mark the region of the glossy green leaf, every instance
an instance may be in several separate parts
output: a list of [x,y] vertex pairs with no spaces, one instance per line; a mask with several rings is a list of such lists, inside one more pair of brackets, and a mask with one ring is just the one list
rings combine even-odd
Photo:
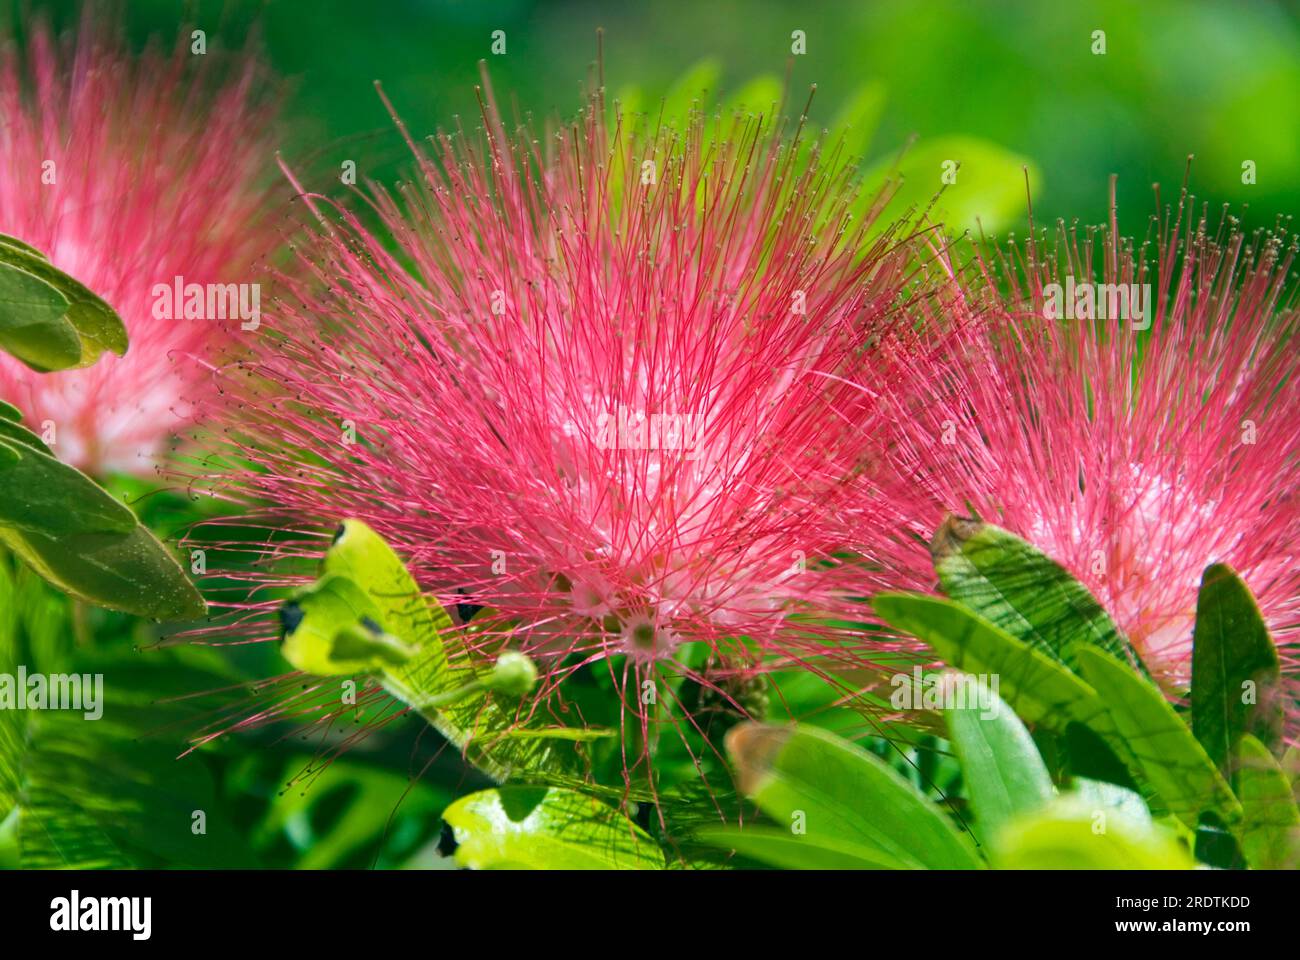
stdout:
[[1224,779],[1188,727],[1157,688],[1126,665],[1095,648],[1078,647],[1075,652],[1081,672],[1108,706],[1117,727],[1130,746],[1140,770],[1136,771],[1157,791],[1163,804],[1191,830],[1195,830],[1201,813],[1212,812],[1230,826],[1240,818],[1241,809]]
[[138,524],[134,514],[83,473],[51,456],[37,438],[24,428],[5,420],[0,427],[0,436],[24,443],[21,457],[0,472],[0,527],[10,527],[51,536],[79,533],[127,533]]
[[45,371],[87,366],[96,362],[105,350],[124,355],[128,345],[127,334],[121,320],[111,306],[75,279],[53,266],[45,255],[15,238],[4,237],[0,244],[0,346],[36,370]]
[[1137,657],[1124,636],[1089,590],[1056,562],[1024,540],[996,526],[980,521],[950,515],[935,533],[931,543],[932,558],[944,592],[1016,638],[1071,667],[1070,649],[1077,644],[1091,644],[1121,659],[1137,662]]
[[1243,819],[1238,829],[1242,854],[1253,869],[1300,869],[1300,813],[1287,776],[1266,746],[1250,734],[1242,734],[1236,746],[1236,772],[1237,794],[1243,810]]
[[744,723],[730,730],[725,741],[741,789],[778,825],[811,838],[816,845],[829,849],[843,848],[894,868],[974,869],[982,866],[969,837],[960,832],[942,811],[879,758],[827,732],[810,726],[780,727]]
[[12,249],[0,246],[0,348],[40,372],[77,366],[81,359],[81,345],[74,326],[64,317],[71,303],[56,287],[20,267],[23,259],[13,254],[14,263],[3,255]]
[[12,421],[17,421],[21,419],[22,415],[21,411],[15,406],[5,401],[0,400],[0,419]]
[[457,844],[454,855],[460,865],[476,869],[663,869],[666,857],[658,844],[617,809],[578,791],[552,787],[509,786],[473,793],[454,802],[444,813],[444,820],[451,828]]
[[1215,564],[1205,570],[1198,598],[1193,651],[1191,699],[1193,732],[1215,765],[1224,773],[1238,737],[1249,732],[1270,748],[1280,741],[1283,718],[1280,667],[1277,652],[1252,594],[1233,570],[1225,565]]
[[[944,710],[951,743],[961,763],[962,775],[976,818],[973,829],[986,843],[1012,818],[1045,806],[1055,794],[1051,778],[1029,732],[1012,710],[987,684],[973,677],[966,677],[964,690],[978,690],[978,697],[964,696],[962,706]],[[948,690],[956,689],[950,674],[944,678]]]
[[897,861],[882,857],[874,850],[860,847],[839,838],[829,843],[815,836],[791,834],[790,830],[755,824],[740,827],[722,827],[701,829],[693,835],[694,839],[773,867],[798,870],[834,870],[897,869]]
[[1119,812],[1100,809],[1077,798],[1063,797],[1050,807],[1012,821],[999,834],[994,853],[994,862],[1000,869],[1145,870],[1192,869],[1197,865],[1173,832],[1151,822],[1132,821]]
[[161,621],[179,621],[197,619],[206,613],[206,604],[175,558],[146,527],[138,524],[126,532],[74,532],[52,536],[31,531],[0,527],[0,542],[12,549],[47,580],[70,594],[90,603]]

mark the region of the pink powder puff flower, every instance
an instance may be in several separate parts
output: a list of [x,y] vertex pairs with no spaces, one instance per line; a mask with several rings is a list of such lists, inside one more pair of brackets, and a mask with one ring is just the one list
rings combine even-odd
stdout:
[[[305,196],[320,225],[298,247],[316,282],[290,278],[252,358],[224,371],[222,423],[232,462],[251,466],[210,478],[221,495],[271,507],[253,515],[302,532],[296,543],[283,531],[253,555],[320,554],[338,519],[359,517],[395,545],[421,583],[450,610],[473,611],[475,652],[489,657],[508,643],[534,656],[544,676],[534,706],[572,724],[559,684],[586,665],[608,673],[643,750],[654,722],[696,726],[669,676],[686,676],[740,714],[742,689],[768,648],[797,658],[856,644],[868,574],[846,559],[840,512],[868,495],[890,425],[879,396],[908,389],[927,396],[940,390],[928,372],[944,338],[918,332],[910,307],[931,294],[918,280],[917,246],[905,225],[877,225],[881,198],[864,221],[851,218],[852,168],[764,117],[694,118],[687,131],[638,126],[624,116],[607,129],[599,96],[577,122],[540,141],[525,127],[507,136],[488,89],[483,135],[443,134],[414,151],[420,176],[395,196],[377,187],[364,196],[383,227],[377,234],[320,197]],[[265,604],[238,613],[242,626],[215,636],[269,639],[276,631]],[[862,519],[858,535],[899,522],[883,503]],[[246,570],[236,575],[274,586],[277,573]]]
[[88,13],[77,41],[60,41],[38,22],[25,49],[11,42],[0,50],[0,230],[40,249],[58,266],[107,300],[121,314],[131,343],[124,357],[106,354],[90,368],[39,374],[7,356],[0,356],[0,396],[18,406],[61,458],[91,472],[149,473],[166,442],[189,422],[197,390],[211,382],[198,358],[240,332],[238,319],[185,319],[180,308],[160,309],[154,285],[248,284],[253,261],[276,245],[268,226],[266,161],[269,112],[258,69],[242,57],[229,77],[218,77],[217,55],[192,56],[187,36],[170,56],[153,49],[134,59],[111,32],[99,29]]
[[953,394],[963,402],[917,408],[891,458],[919,502],[910,542],[900,539],[889,567],[897,588],[932,589],[936,580],[924,544],[949,512],[975,514],[1032,542],[1088,586],[1128,636],[1154,676],[1175,694],[1190,682],[1192,633],[1202,572],[1215,561],[1233,566],[1256,595],[1287,666],[1294,667],[1294,646],[1300,634],[1300,501],[1294,480],[1300,464],[1300,389],[1296,347],[1300,318],[1286,284],[1296,245],[1277,233],[1242,234],[1226,214],[1216,228],[1204,212],[1193,222],[1194,205],[1183,192],[1175,217],[1154,218],[1155,262],[1117,233],[1113,213],[1100,252],[1061,224],[1056,248],[1046,256],[1041,239],[998,259],[1009,289],[994,309],[1002,314],[967,349]]

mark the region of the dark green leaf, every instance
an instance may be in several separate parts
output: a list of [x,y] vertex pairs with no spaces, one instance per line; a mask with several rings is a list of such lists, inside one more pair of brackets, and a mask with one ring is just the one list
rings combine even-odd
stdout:
[[7,238],[0,245],[0,345],[33,368],[43,371],[86,366],[94,363],[105,350],[124,355],[128,344],[125,328],[115,312],[108,304],[78,281],[53,266],[42,253],[12,238]]
[[7,545],[46,579],[67,592],[91,603],[161,621],[191,620],[205,615],[206,604],[174,557],[146,528],[138,524],[126,532],[73,532],[55,536],[0,526],[0,543]]
[[1072,667],[1069,650],[1077,644],[1092,644],[1123,660],[1138,661],[1129,643],[1089,590],[1056,562],[1025,541],[1004,530],[984,522],[950,515],[935,533],[931,545],[932,558],[945,593],[1020,640]]
[[83,473],[45,453],[39,439],[12,421],[4,421],[0,428],[0,436],[19,441],[24,434],[30,437],[20,459],[0,471],[0,527],[9,527],[53,537],[76,533],[127,533],[138,524],[134,514]]
[[1241,810],[1229,787],[1190,730],[1157,688],[1126,665],[1095,648],[1081,647],[1076,649],[1079,666],[1084,676],[1106,703],[1117,727],[1128,743],[1140,769],[1134,771],[1156,790],[1162,803],[1191,830],[1196,830],[1200,813],[1211,811],[1226,823],[1233,824],[1240,818]]
[[1198,741],[1219,769],[1226,773],[1235,742],[1242,734],[1251,733],[1270,748],[1279,743],[1283,719],[1280,684],[1280,667],[1277,653],[1251,592],[1232,569],[1226,565],[1216,564],[1206,568],[1199,593],[1194,637],[1191,696],[1192,728]]

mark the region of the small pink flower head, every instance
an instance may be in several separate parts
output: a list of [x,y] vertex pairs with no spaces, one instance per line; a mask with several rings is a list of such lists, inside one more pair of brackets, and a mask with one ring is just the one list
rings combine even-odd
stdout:
[[254,260],[274,247],[274,231],[268,228],[266,163],[269,114],[257,68],[244,58],[229,77],[216,77],[218,54],[192,55],[187,44],[168,55],[152,49],[133,59],[118,39],[87,15],[77,41],[56,39],[45,24],[37,23],[25,48],[10,42],[0,48],[0,230],[42,250],[59,267],[108,301],[122,317],[131,343],[124,357],[106,354],[90,368],[41,374],[6,356],[0,356],[0,396],[18,406],[35,426],[49,420],[51,445],[61,458],[87,470],[147,473],[170,437],[185,428],[199,387],[210,382],[198,358],[239,332],[240,319],[185,319],[183,305],[164,304],[155,289],[183,284],[249,284]]
[[[864,574],[845,562],[840,511],[870,490],[888,424],[879,397],[892,390],[932,391],[926,361],[938,344],[921,342],[908,311],[917,249],[901,232],[848,217],[852,171],[763,117],[694,118],[688,130],[646,128],[624,116],[607,130],[598,101],[574,124],[543,140],[525,128],[507,136],[489,96],[483,135],[443,135],[415,150],[420,178],[395,197],[377,188],[369,197],[384,229],[378,236],[318,198],[306,198],[322,224],[300,248],[320,283],[293,282],[253,361],[228,372],[229,433],[253,468],[234,480],[292,522],[362,518],[401,551],[419,580],[449,609],[479,605],[474,634],[486,654],[508,642],[539,662],[544,695],[583,665],[607,672],[643,735],[655,709],[682,723],[678,690],[663,677],[684,673],[725,701],[733,696],[727,678],[754,668],[761,648],[825,650],[853,635],[827,623],[859,619]],[[858,533],[895,521],[883,507]]]
[[[1187,688],[1198,590],[1205,567],[1219,561],[1233,566],[1256,595],[1285,660],[1292,660],[1300,622],[1300,507],[1295,478],[1300,462],[1300,375],[1296,346],[1300,317],[1285,285],[1296,247],[1282,236],[1264,231],[1246,237],[1227,216],[1215,227],[1183,194],[1175,218],[1153,219],[1155,262],[1109,226],[1099,251],[1062,223],[1054,250],[1033,241],[1000,259],[1002,282],[1010,287],[985,338],[969,349],[959,370],[965,409],[937,408],[913,422],[914,443],[899,446],[898,466],[930,505],[918,508],[917,538],[931,534],[948,511],[976,514],[1032,542],[1087,585],[1124,630],[1151,671],[1174,691]],[[892,568],[906,587],[932,587],[934,578],[925,549],[899,549]]]

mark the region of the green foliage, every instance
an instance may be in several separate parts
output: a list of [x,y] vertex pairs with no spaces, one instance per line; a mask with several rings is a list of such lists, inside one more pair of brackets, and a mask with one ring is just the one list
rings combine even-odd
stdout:
[[[5,402],[0,410],[0,541],[53,584],[88,602],[159,620],[186,620],[202,616],[207,608],[175,559],[133,513],[87,476],[56,459],[40,438],[20,424],[21,411]],[[16,239],[0,234],[0,347],[41,372],[90,365],[107,349],[122,355],[127,347],[126,331],[113,309],[71,277],[54,268],[42,253]]]
[[1248,864],[1255,869],[1300,869],[1300,812],[1290,783],[1278,762],[1263,743],[1248,733],[1239,738],[1236,748],[1237,774],[1237,791],[1244,813],[1240,831],[1242,852]]
[[[213,668],[213,658],[193,649],[152,656],[146,664],[141,654],[116,650],[80,649],[69,644],[71,607],[23,569],[0,557],[0,674],[15,682],[33,674],[77,676],[86,709],[18,709],[14,702],[0,714],[0,864],[27,868],[173,866],[212,868],[252,866],[251,856],[217,800],[209,769],[201,759],[177,760],[178,746],[146,735],[194,713],[181,705],[158,702],[189,681],[217,688],[230,680]],[[195,832],[195,811],[203,813],[203,833]]]
[[[907,210],[932,212],[930,218],[954,232],[981,227],[986,231],[1002,231],[1019,217],[1027,206],[1026,178],[1035,190],[1040,179],[1034,162],[986,140],[967,136],[931,137],[867,164],[868,150],[887,102],[884,84],[874,80],[851,91],[821,139],[818,128],[807,123],[801,135],[800,155],[807,156],[816,140],[822,139],[823,162],[829,162],[828,177],[850,163],[860,166],[857,178],[861,188],[852,211],[859,220],[867,215],[881,189],[888,188],[894,196],[890,210],[896,218]],[[761,116],[770,121],[779,107],[797,123],[806,93],[785,90],[778,78],[765,74],[754,78],[725,98],[719,98],[720,66],[716,60],[704,59],[683,73],[659,101],[651,101],[640,88],[624,87],[615,99],[627,127],[636,114],[645,114],[651,135],[666,127],[683,133],[695,119],[714,113],[725,121],[733,116]],[[616,157],[610,191],[620,197],[628,171],[622,170],[622,157]]]
[[443,814],[457,844],[454,855],[460,865],[477,869],[659,869],[665,866],[664,853],[656,842],[615,808],[578,791],[552,787],[510,786],[471,794],[456,801]]
[[[807,836],[813,849],[838,852],[840,858],[857,858],[859,865],[895,868],[973,869],[981,865],[971,840],[945,814],[879,758],[847,741],[811,726],[781,727],[745,724],[728,733],[727,746],[742,790],[775,822],[799,838]],[[750,855],[760,855],[761,840],[732,848]],[[728,842],[725,834],[713,839]]]
[[417,711],[472,762],[498,782],[521,777],[572,776],[581,771],[581,743],[602,733],[547,725],[541,717],[527,719],[518,697],[501,690],[492,691],[495,665],[483,665],[470,656],[446,611],[433,599],[423,594],[400,558],[377,533],[359,520],[345,520],[322,559],[320,580],[304,588],[282,608],[282,652],[296,668],[316,675],[373,673],[390,693]]
[[1094,645],[1118,658],[1139,662],[1126,638],[1087,589],[1057,563],[1019,537],[993,525],[950,515],[935,534],[930,547],[935,567],[945,594],[980,614],[1022,642],[1072,668],[1072,648],[1079,644]]
[[1215,564],[1205,570],[1198,598],[1192,665],[1191,710],[1192,731],[1218,769],[1228,772],[1228,763],[1239,737],[1251,733],[1268,748],[1280,742],[1283,716],[1279,658],[1255,601],[1241,579],[1227,565]]
[[1148,870],[1192,869],[1196,863],[1173,833],[1147,821],[1133,820],[1119,813],[1108,813],[1076,799],[1063,798],[1051,806],[1014,821],[999,835],[994,856],[1002,869],[1055,869]]
[[122,356],[127,348],[127,335],[120,319],[110,306],[73,278],[54,267],[43,253],[15,238],[0,234],[0,347],[37,371],[59,370],[92,365],[107,350]]
[[1027,729],[1008,706],[979,680],[976,684],[984,688],[973,703],[968,696],[963,706],[945,709],[950,741],[959,759],[975,816],[974,830],[986,844],[1010,821],[1045,806],[1053,798],[1054,790],[1049,773]]
[[[1200,593],[1195,634],[1192,727],[1149,679],[1124,658],[1129,645],[1085,588],[1058,566],[1013,536],[982,523],[948,520],[936,536],[933,553],[942,584],[956,599],[899,594],[880,594],[871,601],[878,615],[893,628],[922,640],[950,665],[998,677],[1007,701],[1025,722],[1056,732],[1061,747],[1086,728],[1121,759],[1146,796],[1088,779],[1090,769],[1066,748],[1057,776],[1077,784],[1076,801],[1122,809],[1125,823],[1154,822],[1148,804],[1186,837],[1227,829],[1251,866],[1294,865],[1297,833],[1292,777],[1251,730],[1261,730],[1276,745],[1280,726],[1278,657],[1252,596],[1236,574],[1222,564],[1208,567]],[[970,710],[949,711],[950,731],[981,831],[987,831],[990,819],[1004,827],[993,832],[1010,846],[993,845],[1010,864],[1039,865],[1043,849],[1071,850],[1085,834],[1086,823],[1074,815],[1024,813],[1044,806],[1046,774],[1024,728],[999,731],[995,724],[972,722]],[[1146,847],[1121,831],[1104,851],[1092,846],[1082,862],[1097,866],[1172,864],[1163,838]],[[1204,848],[1215,863],[1232,864],[1233,848],[1212,844]],[[1235,764],[1229,767],[1209,753],[1234,749]],[[1005,840],[1011,823],[1020,824],[1011,840]],[[1235,792],[1220,769],[1234,777]]]
[[952,600],[921,595],[885,593],[872,598],[872,606],[881,619],[904,634],[916,637],[931,647],[947,664],[971,673],[999,676],[1001,696],[1026,723],[1043,725],[1064,732],[1071,723],[1082,723],[1114,743],[1116,732],[1106,708],[1095,689],[1056,660],[1032,648],[968,608]]

